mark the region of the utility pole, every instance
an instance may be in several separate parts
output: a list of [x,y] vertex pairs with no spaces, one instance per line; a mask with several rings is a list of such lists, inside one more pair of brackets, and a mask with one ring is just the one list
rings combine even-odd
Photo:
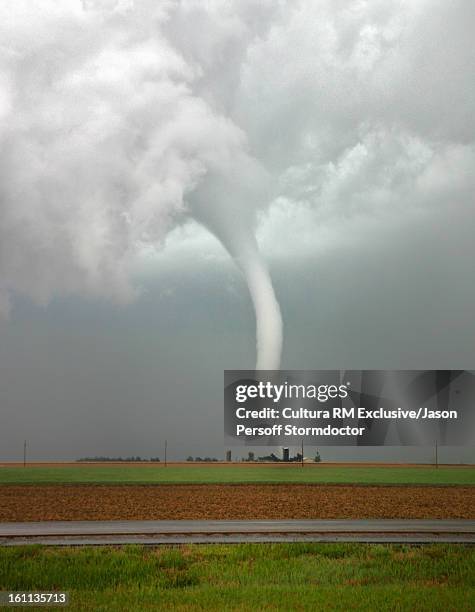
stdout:
[[27,441],[25,440],[24,439],[23,457],[23,467],[26,467],[26,461],[27,445]]
[[165,456],[164,460],[165,464],[165,467],[167,467],[167,440],[165,440]]
[[438,469],[438,443],[436,438],[435,445],[435,459],[436,469]]
[[304,466],[304,442],[302,438],[301,447],[301,463],[302,469]]

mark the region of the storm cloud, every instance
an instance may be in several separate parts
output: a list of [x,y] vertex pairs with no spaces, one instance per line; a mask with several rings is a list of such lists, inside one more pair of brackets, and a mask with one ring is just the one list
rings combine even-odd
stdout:
[[[237,259],[228,235],[256,235],[260,250],[270,266],[285,323],[284,366],[297,368],[434,367],[470,367],[475,354],[472,341],[475,293],[472,273],[475,171],[475,49],[472,41],[475,7],[469,0],[335,1],[208,1],[21,0],[0,3],[0,266],[1,361],[9,368],[27,331],[13,339],[15,324],[40,305],[48,319],[86,300],[100,311],[123,303],[133,319],[146,304],[157,303],[156,319],[175,309],[184,314],[165,329],[157,319],[154,341],[166,334],[168,349],[155,358],[172,372],[174,337],[186,353],[189,367],[199,358],[191,339],[187,350],[182,321],[213,348],[208,357],[208,381],[220,378],[223,366],[248,368],[254,359],[246,288],[227,265],[223,249],[202,225],[210,229]],[[5,414],[12,414],[18,392],[13,386],[6,395]],[[110,406],[117,392],[101,387],[96,394]],[[207,320],[207,308],[216,309],[215,328]],[[42,352],[56,341],[43,339]],[[36,390],[37,404],[48,403]]]

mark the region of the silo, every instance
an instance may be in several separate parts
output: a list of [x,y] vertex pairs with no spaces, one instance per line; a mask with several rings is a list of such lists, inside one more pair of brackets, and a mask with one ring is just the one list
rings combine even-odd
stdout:
[[283,450],[283,461],[285,462],[289,462],[289,449],[288,447],[284,447]]
[[226,453],[226,462],[231,462],[232,459],[231,450],[227,450]]

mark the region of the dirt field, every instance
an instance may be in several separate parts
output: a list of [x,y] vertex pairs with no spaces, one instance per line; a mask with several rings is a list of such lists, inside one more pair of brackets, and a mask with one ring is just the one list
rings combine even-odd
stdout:
[[318,519],[342,518],[357,519],[368,518],[475,519],[475,487],[411,486],[279,485],[126,485],[113,486],[101,485],[4,485],[0,487],[0,521],[83,520],[235,519]]

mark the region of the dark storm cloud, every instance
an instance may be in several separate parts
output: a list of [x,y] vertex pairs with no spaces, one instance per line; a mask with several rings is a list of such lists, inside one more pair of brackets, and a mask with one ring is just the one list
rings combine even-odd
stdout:
[[[100,452],[154,454],[156,436],[176,431],[183,452],[221,451],[221,374],[223,367],[249,368],[254,363],[253,318],[244,283],[227,263],[220,245],[189,218],[200,202],[200,194],[220,193],[214,204],[233,220],[243,214],[256,223],[259,243],[270,265],[285,322],[284,368],[471,368],[474,360],[473,207],[475,152],[474,4],[470,1],[336,2],[121,2],[113,0],[57,3],[26,1],[0,5],[0,312],[11,317],[0,324],[2,418],[20,440],[30,431],[43,432],[38,452],[51,456]],[[14,453],[10,436],[4,442],[5,455]],[[230,198],[216,176],[226,177]],[[176,386],[181,370],[187,371],[183,384]]]
[[300,244],[326,245],[321,229],[341,220],[371,225],[375,216],[384,224],[416,212],[431,214],[438,205],[459,209],[473,188],[475,80],[471,71],[475,58],[471,35],[475,9],[469,1],[339,2],[194,2],[139,2],[111,0],[25,1],[0,6],[2,30],[0,114],[1,118],[0,281],[2,311],[7,313],[12,294],[21,293],[43,304],[60,293],[101,295],[128,301],[136,294],[130,271],[142,248],[160,246],[167,233],[194,211],[198,191],[233,222],[257,209],[270,209],[270,242],[283,245],[275,223],[290,215]]

